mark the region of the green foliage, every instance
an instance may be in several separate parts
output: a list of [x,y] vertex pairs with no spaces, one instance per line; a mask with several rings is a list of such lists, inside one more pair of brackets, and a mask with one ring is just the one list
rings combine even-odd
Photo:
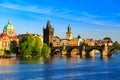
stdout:
[[112,44],[115,46],[120,46],[120,43],[119,45],[118,41],[116,41]]
[[11,50],[5,50],[5,52],[4,50],[5,54],[9,55],[12,54]]
[[50,49],[47,45],[47,44],[44,43],[43,46],[42,50],[42,54],[40,55],[44,56],[48,55],[50,53]]
[[18,48],[17,47],[17,42],[16,41],[12,41],[10,45],[10,49],[12,53],[17,53]]
[[4,50],[0,49],[0,55],[4,55],[5,54]]
[[39,37],[35,36],[34,37],[34,42],[32,47],[32,51],[33,55],[38,56],[36,55],[41,55],[41,50],[43,45],[41,39]]
[[20,48],[19,46],[21,55],[26,56],[27,55],[31,55],[31,54],[35,56],[37,56],[41,54],[42,45],[42,41],[41,40],[38,36],[34,36],[30,34],[26,35],[28,36],[23,37],[23,38],[20,42]]

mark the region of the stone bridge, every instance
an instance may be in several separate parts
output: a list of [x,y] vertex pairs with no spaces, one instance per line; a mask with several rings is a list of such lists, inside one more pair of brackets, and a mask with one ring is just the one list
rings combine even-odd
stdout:
[[60,55],[65,54],[68,56],[71,56],[72,55],[72,51],[73,49],[77,49],[79,51],[78,55],[82,56],[80,57],[85,57],[94,56],[94,53],[90,54],[91,51],[94,50],[98,50],[100,52],[100,56],[102,57],[106,56],[110,56],[113,54],[111,52],[115,49],[120,49],[120,46],[110,46],[106,45],[98,46],[88,46],[82,45],[84,46],[67,46],[53,47],[51,49],[51,55],[53,55],[57,53],[62,54]]

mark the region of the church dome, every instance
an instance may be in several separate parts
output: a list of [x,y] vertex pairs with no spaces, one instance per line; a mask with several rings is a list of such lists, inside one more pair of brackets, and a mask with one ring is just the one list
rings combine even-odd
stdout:
[[10,30],[14,30],[14,26],[12,25],[10,21],[9,20],[6,26],[5,25],[3,31]]

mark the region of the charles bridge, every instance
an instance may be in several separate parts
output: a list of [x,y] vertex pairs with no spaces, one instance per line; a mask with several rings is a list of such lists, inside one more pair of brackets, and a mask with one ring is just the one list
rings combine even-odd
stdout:
[[[44,35],[43,40],[43,42],[47,44],[51,49],[51,53],[50,53],[52,56],[56,54],[64,55],[64,54],[68,56],[74,55],[72,51],[75,49],[78,51],[77,54],[78,55],[80,55],[82,57],[87,57],[94,56],[95,52],[93,53],[91,53],[92,51],[97,50],[99,51],[101,57],[107,56],[111,56],[112,54],[111,52],[115,49],[120,49],[120,46],[112,46],[114,45],[110,46],[109,42],[110,43],[112,42],[111,38],[107,37],[104,38],[102,43],[105,45],[97,46],[88,46],[88,44],[84,44],[84,42],[80,36],[79,34],[77,38],[79,40],[75,42],[76,43],[81,43],[79,44],[75,44],[77,45],[81,45],[79,46],[64,46],[67,44],[63,44],[63,46],[59,46],[60,41],[59,36],[57,39],[54,35],[54,27],[53,29],[50,23],[50,21],[48,21],[46,27],[47,28],[43,28],[43,37]],[[68,31],[66,33],[66,38],[64,38],[68,40],[74,37],[72,37],[72,35],[71,27],[69,24],[68,27]],[[74,38],[73,41],[73,42],[70,43],[74,43],[74,41]],[[89,43],[91,42],[86,42]]]
[[94,53],[92,54],[89,53],[93,50],[97,50],[101,53],[99,53],[101,57],[108,56],[112,56],[112,53],[111,52],[115,49],[120,49],[120,46],[111,46],[107,45],[95,46],[91,46],[84,45],[80,46],[63,46],[55,47],[51,47],[51,55],[55,55],[58,51],[60,54],[61,55],[65,54],[70,57],[72,54],[72,50],[75,49],[76,49],[80,52],[76,55],[80,55],[82,57],[87,57],[94,56]]

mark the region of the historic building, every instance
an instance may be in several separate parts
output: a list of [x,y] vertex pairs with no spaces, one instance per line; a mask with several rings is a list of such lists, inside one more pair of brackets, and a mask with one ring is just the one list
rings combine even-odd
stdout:
[[53,42],[54,34],[54,27],[53,29],[50,23],[50,21],[48,21],[46,27],[47,28],[43,28],[43,42],[47,44],[49,47],[52,46],[53,46]]
[[78,46],[78,40],[75,38],[70,39],[72,40],[68,40],[68,46]]
[[18,45],[19,40],[17,36],[16,35],[16,31],[14,27],[9,20],[6,26],[5,24],[2,34],[0,36],[0,49],[6,50],[10,50],[10,48],[11,42],[15,42],[13,41],[17,42]]
[[86,39],[85,40],[84,42],[89,46],[94,46],[95,45],[95,41],[92,39],[88,39],[90,38]]
[[83,42],[83,40],[80,36],[79,34],[77,38],[73,38],[70,24],[68,26],[66,34],[66,38],[61,39],[57,36],[54,36],[54,30],[51,25],[50,22],[51,21],[48,21],[46,27],[47,28],[43,28],[43,42],[47,44],[49,47],[54,46],[52,47],[57,47],[65,45],[66,46],[80,46]]
[[64,38],[65,39],[61,39],[61,41],[60,45],[63,46],[63,45],[68,46],[68,39]]
[[58,36],[54,36],[53,38],[53,42],[52,43],[54,47],[61,46],[60,44],[61,42],[60,38]]
[[68,31],[66,33],[66,39],[72,39],[73,38],[71,28],[70,23],[68,26]]

